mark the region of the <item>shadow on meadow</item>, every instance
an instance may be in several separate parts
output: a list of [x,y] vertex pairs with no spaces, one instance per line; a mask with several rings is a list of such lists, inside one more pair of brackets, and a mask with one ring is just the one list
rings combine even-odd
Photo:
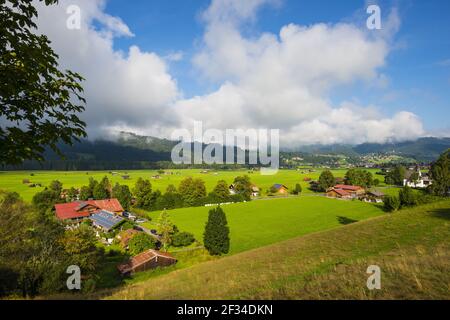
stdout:
[[339,223],[343,225],[347,225],[352,224],[358,222],[358,220],[351,219],[346,217],[341,216],[337,216],[337,219]]

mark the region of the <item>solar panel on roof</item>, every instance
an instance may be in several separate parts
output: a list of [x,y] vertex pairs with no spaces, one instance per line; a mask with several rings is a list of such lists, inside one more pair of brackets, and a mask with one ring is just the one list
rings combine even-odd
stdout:
[[105,211],[101,211],[98,213],[93,215],[91,218],[96,224],[104,228],[109,230],[111,229],[122,221],[123,221],[123,218],[116,216],[115,215]]

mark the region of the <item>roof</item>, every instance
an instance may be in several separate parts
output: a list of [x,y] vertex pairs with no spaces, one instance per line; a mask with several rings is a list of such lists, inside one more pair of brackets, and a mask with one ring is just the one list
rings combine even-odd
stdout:
[[73,203],[55,204],[56,213],[57,217],[61,220],[65,220],[82,218],[89,217],[90,215],[89,211],[83,210],[78,210],[79,204],[78,202],[71,202]]
[[89,204],[93,204],[94,205],[100,209],[112,212],[123,212],[124,210],[117,198],[111,198],[113,199],[99,200],[92,200],[88,201]]
[[331,190],[330,191],[330,192],[334,192],[333,191],[337,193],[338,195],[343,196],[349,196],[350,194],[350,193],[344,190],[340,189],[333,189]]
[[110,230],[116,226],[118,224],[124,220],[122,217],[117,216],[110,212],[103,210],[101,210],[101,211],[91,216],[91,218],[95,224],[108,230]]
[[285,185],[281,184],[274,184],[273,187],[277,189],[279,189],[283,188],[288,189]]
[[335,186],[334,189],[338,189],[350,191],[357,191],[363,189],[361,186],[357,186],[345,185],[339,184]]
[[377,191],[370,191],[369,194],[374,196],[377,197],[384,197],[385,195],[384,193]]
[[118,268],[121,273],[126,273],[131,272],[138,267],[143,264],[148,262],[157,257],[162,257],[176,261],[178,260],[171,255],[170,254],[161,252],[156,250],[151,249],[149,250],[144,252],[132,258],[126,263],[119,265]]
[[60,204],[55,204],[56,213],[57,217],[61,220],[75,219],[89,217],[92,212],[93,211],[89,212],[88,207],[92,207],[97,210],[104,210],[112,212],[123,212],[124,210],[120,203],[117,199],[113,198],[114,199],[100,200],[78,201],[68,203]]

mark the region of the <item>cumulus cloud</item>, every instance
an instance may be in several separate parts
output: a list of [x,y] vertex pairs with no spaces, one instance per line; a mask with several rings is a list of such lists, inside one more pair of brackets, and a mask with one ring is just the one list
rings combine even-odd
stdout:
[[[88,130],[91,136],[103,134],[105,130],[112,131],[120,129],[139,129],[156,132],[163,127],[175,123],[174,117],[168,107],[178,98],[179,94],[176,81],[169,75],[167,63],[163,58],[152,52],[146,52],[135,46],[130,47],[126,53],[114,49],[114,40],[118,37],[132,37],[133,34],[128,27],[120,18],[111,16],[104,12],[105,0],[61,0],[57,6],[47,6],[37,3],[39,15],[38,24],[39,31],[48,35],[56,52],[60,55],[60,62],[64,68],[68,68],[81,74],[86,79],[84,83],[85,95],[88,101],[86,110],[82,117],[88,123]],[[66,11],[70,5],[77,5],[81,10],[81,28],[71,30],[66,27],[66,22],[70,15]]]
[[263,5],[274,2],[267,0],[256,0],[243,3],[235,0],[215,0],[203,15],[206,25],[202,49],[194,59],[194,63],[206,79],[225,82],[215,93],[177,102],[178,108],[186,122],[199,120],[214,128],[254,127],[277,128],[282,129],[282,139],[285,144],[342,143],[381,142],[388,140],[413,138],[424,134],[423,126],[416,115],[403,111],[388,119],[378,114],[374,116],[373,107],[349,107],[347,102],[335,107],[329,100],[329,93],[331,89],[361,81],[382,87],[388,85],[388,77],[378,71],[385,65],[394,33],[398,30],[400,22],[395,9],[389,14],[383,31],[375,35],[351,23],[319,24],[308,26],[289,24],[283,27],[278,34],[265,33],[253,38],[244,36],[241,27],[247,19],[255,19],[257,10]]
[[[90,133],[124,130],[169,137],[174,128],[192,128],[194,121],[202,121],[205,128],[232,129],[260,128],[281,129],[283,144],[342,143],[380,142],[388,140],[413,138],[425,134],[419,117],[409,112],[400,112],[390,117],[380,115],[375,106],[361,106],[346,102],[334,106],[329,97],[331,90],[360,81],[387,87],[390,78],[381,72],[391,49],[393,36],[401,23],[395,10],[387,18],[383,31],[375,34],[351,23],[301,25],[288,23],[276,34],[270,33],[248,36],[242,31],[248,24],[256,22],[258,10],[265,5],[280,5],[280,0],[213,0],[202,16],[205,28],[200,48],[192,62],[206,80],[219,84],[219,89],[206,95],[183,99],[176,81],[169,73],[168,62],[183,60],[183,53],[175,51],[164,57],[132,45],[126,53],[113,48],[116,37],[133,37],[133,33],[121,19],[105,13],[105,0],[61,0],[58,6],[45,7],[39,4],[39,30],[48,35],[64,66],[80,73],[86,78],[85,87],[88,106],[83,118],[87,121]],[[66,29],[66,7],[74,4],[81,8],[82,22],[80,31]]]

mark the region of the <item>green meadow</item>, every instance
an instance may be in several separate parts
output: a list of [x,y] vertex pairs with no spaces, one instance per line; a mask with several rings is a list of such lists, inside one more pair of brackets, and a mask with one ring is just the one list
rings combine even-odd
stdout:
[[[298,171],[294,170],[280,170],[276,175],[264,176],[257,172],[252,173],[247,170],[223,171],[211,171],[202,174],[200,169],[168,170],[166,172],[173,172],[173,175],[161,175],[161,179],[153,179],[152,177],[158,175],[157,171],[146,170],[126,171],[119,172],[119,175],[113,175],[107,171],[84,172],[74,171],[69,172],[45,171],[17,171],[0,172],[0,189],[19,193],[25,201],[31,201],[34,194],[42,190],[54,180],[60,180],[63,184],[64,188],[69,188],[73,187],[78,188],[87,184],[90,177],[100,180],[106,175],[112,183],[126,184],[132,188],[139,177],[150,180],[154,189],[164,191],[170,183],[178,186],[182,179],[189,176],[196,178],[200,178],[204,180],[208,191],[211,191],[219,180],[224,180],[231,184],[236,176],[247,174],[251,177],[252,182],[258,186],[264,194],[275,183],[283,184],[292,189],[298,182],[302,185],[304,193],[311,193],[308,182],[302,181],[306,178],[317,180],[321,172],[321,168],[311,173],[302,173],[303,170]],[[347,169],[331,170],[336,177],[344,177]],[[42,187],[32,188],[22,182],[25,178],[36,184],[42,184]],[[378,170],[372,169],[368,170],[374,174],[374,178],[384,181],[384,177],[375,175]],[[126,174],[130,176],[130,180],[125,180],[120,176]]]
[[[348,225],[298,237],[282,242],[203,263],[184,269],[154,277],[142,282],[116,289],[103,292],[101,296],[111,299],[259,299],[402,299],[449,299],[450,267],[449,245],[450,235],[450,200],[445,200],[440,202],[403,210],[394,214],[387,214]],[[382,271],[382,289],[370,291],[366,288],[367,275],[366,270],[369,265],[379,265]],[[369,208],[358,207],[352,202],[343,202],[341,209],[351,211],[352,206],[371,215]],[[226,209],[231,221],[232,228],[239,228],[234,221],[233,210]],[[324,206],[330,205],[338,208],[340,202],[324,202]],[[265,216],[259,220],[262,225],[269,224]],[[329,223],[336,213],[328,213]],[[309,201],[299,200],[300,207]],[[279,210],[276,215],[281,215],[285,211]],[[289,221],[295,221],[301,223],[301,218]],[[327,219],[317,217],[324,223]],[[296,227],[288,226],[287,231]]]
[[[348,224],[385,214],[379,206],[358,201],[345,201],[316,196],[306,196],[302,197],[294,197],[283,199],[257,200],[247,203],[234,204],[222,206],[227,216],[230,229],[231,246],[230,253],[233,254],[264,246],[299,236]],[[171,220],[175,223],[180,230],[193,233],[197,240],[202,240],[204,228],[210,207],[200,207],[198,208],[186,208],[169,211]],[[148,214],[154,221],[158,218],[159,212],[155,212]],[[148,223],[148,227],[152,228],[152,223]]]

